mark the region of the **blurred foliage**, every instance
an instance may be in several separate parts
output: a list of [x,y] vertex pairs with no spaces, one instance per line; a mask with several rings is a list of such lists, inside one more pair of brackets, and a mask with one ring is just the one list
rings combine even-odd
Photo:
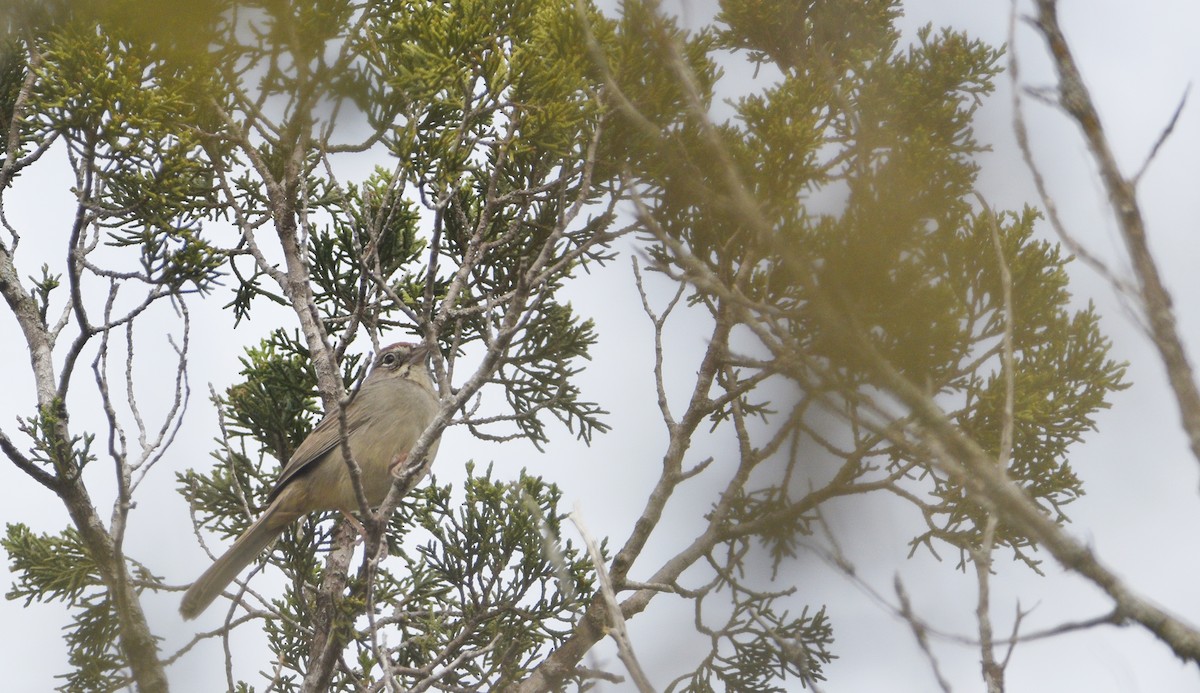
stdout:
[[[978,548],[986,515],[919,445],[892,445],[863,424],[880,385],[860,340],[943,403],[962,430],[997,455],[1004,421],[1002,260],[1012,277],[1016,402],[1010,475],[1060,522],[1064,506],[1084,491],[1067,455],[1124,380],[1092,309],[1072,306],[1060,249],[1036,237],[1034,210],[989,214],[973,197],[981,145],[970,130],[978,100],[990,93],[1001,52],[962,33],[925,28],[906,46],[894,25],[901,8],[896,0],[723,0],[715,25],[689,34],[649,0],[626,0],[615,19],[575,0],[300,0],[208,0],[180,7],[144,0],[7,3],[0,14],[7,30],[0,48],[0,116],[13,178],[56,141],[68,150],[79,208],[73,244],[103,243],[127,264],[95,272],[112,282],[136,279],[171,297],[228,283],[232,321],[266,320],[263,305],[310,296],[325,335],[344,349],[364,332],[437,333],[445,363],[489,353],[497,357],[487,384],[501,413],[470,424],[480,439],[550,441],[554,419],[585,441],[607,428],[602,407],[585,399],[575,379],[597,340],[596,328],[558,294],[575,273],[615,257],[616,201],[634,202],[653,267],[693,287],[690,303],[718,313],[729,306],[676,253],[683,248],[732,291],[776,348],[764,357],[725,354],[709,419],[714,430],[735,428],[738,415],[793,428],[842,463],[846,479],[868,481],[895,472],[929,525],[911,546]],[[519,680],[567,637],[596,590],[588,560],[559,536],[558,489],[527,474],[508,482],[472,472],[459,493],[435,484],[406,498],[388,530],[389,562],[352,579],[339,634],[347,645],[332,690],[353,690],[383,675],[371,630],[388,634],[390,665],[414,686],[430,661],[459,661],[438,683],[459,690],[501,689]],[[678,683],[688,690],[772,691],[821,681],[833,647],[832,620],[821,605],[791,615],[782,597],[741,586],[752,547],[764,544],[777,570],[811,532],[815,516],[796,496],[808,492],[802,445],[781,448],[729,495],[716,581],[702,594],[731,594],[724,625],[695,624],[713,647]],[[212,467],[176,477],[198,523],[224,540],[236,536],[260,513],[277,472],[320,415],[307,342],[279,327],[242,355],[240,378],[216,402],[224,420]],[[115,620],[99,575],[74,533],[41,537],[12,524],[4,543],[18,577],[9,598],[64,601],[77,618],[67,635],[73,666],[65,690],[108,690],[122,683],[125,665],[114,647]],[[277,618],[264,621],[284,691],[297,687],[308,665],[308,620],[331,534],[328,515],[299,521],[263,560],[290,578]],[[91,461],[91,436],[61,437],[66,415],[56,411],[21,420],[37,462],[69,478]],[[821,397],[851,421],[838,444],[814,436],[807,405]],[[391,163],[352,183],[336,180],[330,158],[365,151]],[[306,285],[279,284],[268,241],[296,242]],[[62,274],[45,267],[30,292],[43,323]],[[996,540],[1035,567],[1031,540],[1001,522]],[[739,81],[731,118],[709,122],[730,80]],[[339,353],[344,384],[356,383],[364,363]],[[786,379],[800,406],[759,385]],[[215,221],[237,226],[228,239],[214,238]],[[725,76],[740,59],[756,73]],[[843,315],[851,329],[832,329],[829,314]],[[904,417],[884,424],[919,434]]]
[[[640,108],[641,131],[655,133],[646,147],[630,150],[631,165],[646,182],[648,215],[668,238],[676,240],[755,309],[778,346],[764,369],[793,378],[803,391],[826,386],[854,422],[877,384],[867,351],[845,340],[865,340],[899,372],[949,405],[955,421],[993,454],[998,453],[1004,401],[999,347],[1004,328],[1002,273],[992,234],[997,234],[1012,281],[1016,389],[1015,446],[1008,472],[1056,519],[1065,520],[1060,508],[1083,491],[1068,461],[1068,448],[1094,427],[1094,415],[1123,384],[1124,367],[1111,360],[1094,310],[1071,308],[1063,257],[1055,245],[1033,238],[1036,211],[1002,213],[996,220],[972,203],[978,154],[984,150],[972,133],[971,120],[980,99],[991,91],[1001,52],[961,33],[923,27],[912,46],[903,47],[895,24],[899,2],[836,3],[824,1],[726,0],[713,39],[716,46],[740,53],[770,75],[760,88],[734,102],[735,116],[709,130],[700,119],[679,125]],[[980,544],[985,512],[936,467],[928,451],[900,450],[856,425],[842,462],[855,461],[863,479],[879,468],[866,460],[878,458],[886,472],[918,461],[911,480],[930,493],[922,503],[932,521],[928,532],[914,538],[914,546],[944,542],[964,551]],[[773,483],[747,495],[743,521],[788,507],[795,490]],[[657,268],[685,277],[689,272],[667,245],[650,244]],[[1003,524],[996,539],[1031,564],[1030,540]],[[791,553],[795,538],[773,533],[769,542],[777,560]],[[707,109],[713,93],[703,78],[696,80],[698,107]],[[822,316],[821,305],[851,326],[833,327]],[[635,105],[641,99],[640,82],[631,82],[625,94]],[[669,23],[660,21],[644,31],[674,32]],[[765,404],[741,397],[750,412]],[[807,531],[803,516],[797,516],[796,532]]]
[[[79,218],[76,234],[84,233],[86,226],[105,230],[108,244],[137,252],[138,279],[167,291],[208,290],[219,276],[226,257],[202,233],[204,222],[213,218],[219,205],[212,167],[204,155],[204,130],[216,126],[207,99],[215,98],[214,85],[204,72],[203,50],[184,62],[149,25],[132,25],[122,10],[150,19],[157,13],[139,14],[135,6],[154,3],[104,3],[37,7],[17,2],[8,18],[11,32],[0,50],[0,116],[18,157],[38,154],[58,138],[67,144],[76,182],[75,194],[89,213]],[[196,40],[204,34],[199,24],[186,33],[177,25],[153,25]],[[14,177],[37,157],[14,162]]]

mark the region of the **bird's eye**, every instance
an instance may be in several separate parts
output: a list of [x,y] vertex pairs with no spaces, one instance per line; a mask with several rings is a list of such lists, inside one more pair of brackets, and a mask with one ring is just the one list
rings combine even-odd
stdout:
[[395,353],[388,353],[383,356],[382,360],[382,364],[388,366],[394,365],[397,361],[398,357]]

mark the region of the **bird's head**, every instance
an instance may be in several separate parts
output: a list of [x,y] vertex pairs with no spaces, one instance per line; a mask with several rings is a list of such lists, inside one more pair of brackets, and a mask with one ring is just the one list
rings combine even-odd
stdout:
[[388,346],[382,349],[376,357],[374,361],[371,374],[371,378],[390,377],[396,377],[412,379],[431,387],[427,361],[430,351],[429,347],[423,343],[412,343],[400,342]]

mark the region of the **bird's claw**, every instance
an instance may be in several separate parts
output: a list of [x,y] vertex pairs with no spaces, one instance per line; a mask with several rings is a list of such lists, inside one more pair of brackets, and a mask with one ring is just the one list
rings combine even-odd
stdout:
[[389,465],[388,468],[389,475],[395,478],[401,478],[401,476],[404,472],[404,467],[408,460],[409,456],[407,452],[403,452],[396,456]]

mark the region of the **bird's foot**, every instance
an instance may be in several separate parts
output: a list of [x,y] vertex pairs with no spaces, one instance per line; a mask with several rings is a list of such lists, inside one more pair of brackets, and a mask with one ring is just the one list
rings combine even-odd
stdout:
[[365,543],[368,537],[367,530],[359,520],[349,513],[342,509],[341,513],[346,522],[352,526],[359,535],[359,541]]
[[394,458],[388,467],[389,474],[394,478],[401,478],[401,475],[406,471],[405,467],[409,457],[408,452],[402,452]]
[[[367,547],[369,540],[369,534],[367,529],[359,520],[349,513],[343,510],[341,513],[346,521],[354,528],[358,535],[356,544],[361,544]],[[377,552],[379,561],[385,560],[388,556],[388,547],[386,537],[381,537]]]

